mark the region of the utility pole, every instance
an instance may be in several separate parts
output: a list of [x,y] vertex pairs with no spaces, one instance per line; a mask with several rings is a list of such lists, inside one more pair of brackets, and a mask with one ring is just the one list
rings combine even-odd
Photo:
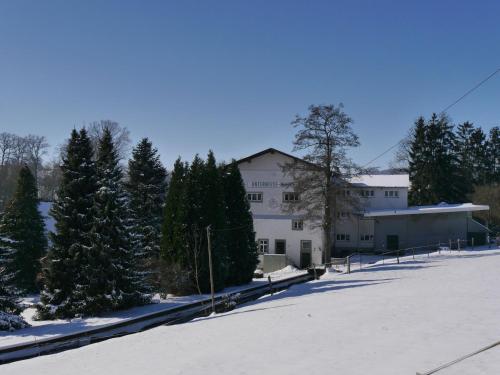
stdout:
[[215,315],[216,312],[215,308],[214,293],[213,272],[212,262],[211,245],[210,229],[211,225],[206,226],[207,238],[207,242],[209,265],[210,282],[211,290],[211,298],[212,310]]

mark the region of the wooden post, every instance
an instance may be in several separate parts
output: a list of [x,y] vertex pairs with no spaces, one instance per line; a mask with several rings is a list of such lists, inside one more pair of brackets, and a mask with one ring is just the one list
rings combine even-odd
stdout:
[[451,253],[452,247],[452,242],[450,238],[449,241],[449,249]]
[[350,256],[347,256],[347,273],[350,274]]
[[271,277],[272,276],[268,275],[268,279],[269,287],[271,295],[273,295],[273,290],[272,286]]
[[413,260],[415,260],[415,248],[412,248],[412,252]]
[[460,239],[457,239],[457,248],[460,253]]
[[397,264],[400,264],[399,253],[399,248],[397,251]]
[[[315,280],[319,279],[317,278],[316,267],[314,263],[311,265],[313,266],[314,278]],[[325,266],[326,268],[326,265]]]
[[471,240],[472,250],[474,250],[474,237],[472,237]]
[[212,259],[211,248],[210,227],[210,225],[206,227],[207,237],[207,243],[209,263],[210,282],[211,290],[211,298],[212,310],[215,315],[216,312],[215,308],[214,293],[213,272]]
[[360,271],[362,268],[362,255],[360,251],[359,253],[359,259]]
[[438,244],[438,253],[441,254],[441,250],[440,241]]

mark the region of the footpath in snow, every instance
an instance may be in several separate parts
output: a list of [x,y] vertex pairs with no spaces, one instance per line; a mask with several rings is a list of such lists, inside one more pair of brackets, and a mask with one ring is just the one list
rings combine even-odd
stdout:
[[[0,332],[0,348],[15,344],[28,342],[83,331],[88,329],[95,328],[137,317],[146,314],[171,309],[178,306],[199,301],[211,297],[205,294],[180,297],[170,297],[166,299],[162,299],[157,295],[151,304],[121,311],[114,312],[101,317],[85,318],[79,318],[68,320],[36,321],[34,318],[36,311],[36,307],[30,307],[24,310],[22,314],[25,319],[31,326],[30,327],[12,332]],[[270,274],[269,275],[273,281],[284,279],[304,272],[288,266],[287,268]],[[231,287],[225,289],[216,295],[221,295],[238,291],[239,290],[268,283],[267,274],[265,279],[256,279],[252,282],[243,286]],[[24,298],[24,305],[33,306],[38,302],[38,296]]]
[[[1,366],[2,374],[105,374],[109,375],[156,374],[348,374],[412,374],[429,370],[500,340],[500,249],[494,249],[419,257],[415,260],[404,258],[400,264],[374,264],[350,274],[328,273],[319,280],[294,286],[272,296],[265,296],[232,311],[173,326],[161,326],[147,331],[60,353]],[[440,375],[461,374],[500,374],[500,346],[436,373]]]

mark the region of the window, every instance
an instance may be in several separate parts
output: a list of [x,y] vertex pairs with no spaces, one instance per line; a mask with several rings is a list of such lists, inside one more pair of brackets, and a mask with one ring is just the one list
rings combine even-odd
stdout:
[[364,197],[374,197],[374,190],[361,190],[360,193],[361,196]]
[[308,240],[301,240],[301,252],[306,253],[310,253],[312,249],[312,241]]
[[262,202],[263,198],[263,193],[261,192],[251,192],[247,193],[247,200],[250,202]]
[[342,189],[342,195],[345,196],[350,196],[350,190],[348,190],[344,189],[343,191]]
[[360,240],[363,241],[373,241],[374,236],[369,234],[363,234],[360,236]]
[[292,222],[292,230],[303,230],[303,220],[301,219],[293,219]]
[[276,239],[275,242],[275,254],[285,254],[286,252],[286,240],[282,239]]
[[298,202],[299,200],[299,194],[295,192],[284,192],[283,195],[283,202]]
[[337,218],[348,218],[350,216],[349,212],[340,211],[342,212],[337,212]]
[[385,197],[388,198],[398,198],[399,196],[399,191],[395,190],[386,190],[385,193]]
[[258,249],[260,253],[268,253],[269,251],[269,240],[267,239],[258,239]]
[[337,234],[336,237],[337,241],[350,241],[350,235],[348,234]]

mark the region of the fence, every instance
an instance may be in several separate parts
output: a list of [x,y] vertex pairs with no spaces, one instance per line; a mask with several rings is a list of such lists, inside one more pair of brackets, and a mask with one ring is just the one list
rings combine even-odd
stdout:
[[[440,255],[442,251],[450,251],[448,252],[458,251],[459,253],[469,245],[473,251],[475,247],[474,241],[475,242],[473,237],[469,242],[465,239],[449,240],[447,242],[443,242],[394,250],[390,250],[382,253],[371,253],[356,252],[342,258],[331,258],[331,262],[327,263],[325,267],[332,267],[338,269],[339,265],[345,267],[345,272],[350,273],[353,265],[359,263],[359,269],[362,269],[363,265],[363,258],[372,260],[366,264],[372,264],[378,261],[382,261],[382,265],[386,264],[386,261],[395,260],[398,265],[400,262],[400,258],[404,256],[411,256],[414,261],[415,257],[425,255],[429,257],[432,252],[438,252]],[[359,260],[355,258],[359,256]]]

